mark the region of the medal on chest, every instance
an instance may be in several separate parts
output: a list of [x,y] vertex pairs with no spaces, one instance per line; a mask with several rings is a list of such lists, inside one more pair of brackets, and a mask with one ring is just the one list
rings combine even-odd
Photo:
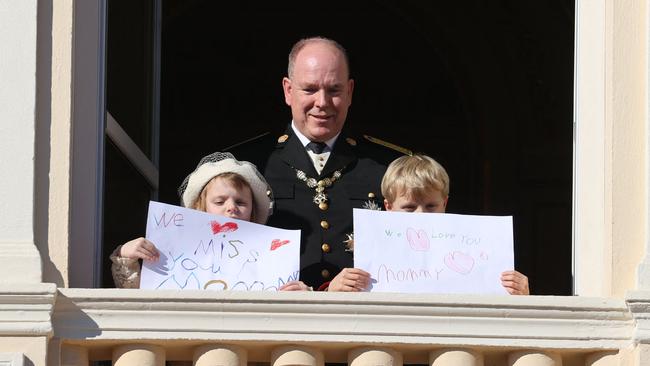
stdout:
[[341,177],[342,173],[341,174],[342,169],[334,172],[331,177],[328,177],[321,180],[317,180],[312,177],[308,177],[304,171],[294,168],[296,172],[296,177],[300,180],[304,182],[310,188],[314,189],[315,193],[313,198],[313,202],[322,210],[326,210],[328,207],[328,199],[326,189],[330,187]]

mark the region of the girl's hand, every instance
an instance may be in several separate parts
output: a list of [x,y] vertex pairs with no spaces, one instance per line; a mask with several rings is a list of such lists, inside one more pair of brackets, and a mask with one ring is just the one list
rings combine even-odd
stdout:
[[159,252],[153,243],[144,238],[141,237],[130,241],[121,246],[119,256],[121,257],[142,259],[151,261],[155,261],[159,260],[160,254]]
[[507,290],[509,294],[514,295],[530,295],[528,277],[517,271],[513,270],[511,271],[504,271],[501,275],[501,282],[503,287]]
[[301,281],[289,281],[283,285],[277,290],[280,291],[313,291],[312,287],[308,286]]
[[360,269],[354,268],[345,268],[330,282],[328,290],[336,292],[340,291],[347,292],[358,292],[366,290],[369,287],[371,278],[369,273]]

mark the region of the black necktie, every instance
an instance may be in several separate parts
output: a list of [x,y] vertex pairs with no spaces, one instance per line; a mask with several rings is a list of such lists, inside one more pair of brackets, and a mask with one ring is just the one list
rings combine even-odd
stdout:
[[307,148],[316,154],[321,154],[327,146],[325,143],[321,142],[309,142],[306,146]]

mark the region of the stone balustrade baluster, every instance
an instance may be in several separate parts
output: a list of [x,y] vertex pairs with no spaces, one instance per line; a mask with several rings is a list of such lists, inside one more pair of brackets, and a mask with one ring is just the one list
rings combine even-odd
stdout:
[[299,346],[283,346],[273,350],[272,354],[271,365],[274,366],[324,366],[324,355],[320,350],[316,350],[309,347]]
[[114,366],[132,366],[136,365],[141,366],[165,366],[166,353],[164,347],[147,344],[129,344],[119,346],[114,349],[112,357]]
[[348,355],[348,364],[351,366],[403,366],[403,358],[401,353],[387,348],[364,347],[352,350]]
[[195,349],[193,358],[194,366],[212,366],[216,365],[223,366],[247,366],[247,352],[244,348],[236,346],[214,345],[203,345],[205,346],[200,346]]
[[508,356],[508,366],[562,366],[562,360],[560,356],[554,353],[535,350],[534,351],[528,350],[511,352]]
[[429,365],[434,366],[484,366],[484,358],[481,352],[468,349],[454,348],[450,348],[448,349],[440,349],[430,352],[429,357]]
[[586,357],[585,362],[585,366],[619,366],[619,359],[618,352],[614,351],[608,352],[596,352],[591,354]]

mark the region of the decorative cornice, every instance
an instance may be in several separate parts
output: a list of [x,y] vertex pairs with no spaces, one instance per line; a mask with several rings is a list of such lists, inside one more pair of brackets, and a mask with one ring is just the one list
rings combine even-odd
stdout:
[[0,335],[5,336],[43,336],[50,337],[53,333],[51,318],[57,293],[56,284],[0,284]]
[[56,336],[62,339],[111,340],[130,340],[137,339],[166,340],[170,339],[310,343],[315,342],[373,344],[387,343],[412,346],[455,345],[573,349],[617,349],[629,345],[633,330],[633,321],[623,300],[601,298],[534,296],[525,297],[503,296],[429,295],[366,293],[351,294],[337,293],[292,293],[172,291],[60,289],[53,321]]
[[650,291],[631,291],[627,293],[626,302],[628,308],[635,321],[635,326],[633,334],[633,341],[636,343],[650,344]]

